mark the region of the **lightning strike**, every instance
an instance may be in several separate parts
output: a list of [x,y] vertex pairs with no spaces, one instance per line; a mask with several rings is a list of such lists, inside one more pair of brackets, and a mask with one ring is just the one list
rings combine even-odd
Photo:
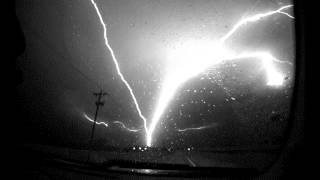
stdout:
[[[95,123],[99,125],[104,125],[105,127],[109,127],[109,125],[108,124],[104,122],[100,122],[96,121]],[[84,113],[83,115],[88,121],[89,119],[89,121],[94,123],[94,120],[90,118],[87,114]]]
[[276,10],[267,12],[265,13],[256,14],[256,15],[249,17],[239,21],[239,22],[235,24],[231,30],[224,36],[220,39],[221,44],[222,43],[228,39],[233,34],[242,26],[250,22],[255,22],[262,19],[262,18],[270,16],[276,14],[283,14],[291,18],[295,18],[282,10],[288,9],[294,5],[286,5],[288,6],[284,6]]
[[267,85],[270,86],[279,86],[283,84],[284,79],[284,75],[276,70],[273,63],[277,62],[278,63],[286,63],[292,65],[290,62],[282,61],[273,57],[270,53],[261,51],[263,52],[255,52],[243,53],[226,60],[234,60],[246,58],[255,58],[263,62],[263,66],[266,72],[267,80]]
[[99,18],[101,24],[103,28],[103,33],[105,44],[111,55],[113,61],[115,65],[117,72],[117,73],[122,81],[126,86],[130,93],[131,97],[133,100],[138,114],[143,121],[145,131],[147,131],[147,123],[146,119],[143,115],[140,108],[136,98],[131,87],[127,81],[124,77],[121,71],[119,66],[118,61],[115,56],[114,52],[111,46],[108,41],[107,32],[107,28],[102,17],[99,9],[97,5],[94,0],[90,0],[95,9],[96,12]]
[[[130,132],[138,132],[142,130],[143,129],[138,129],[130,128],[126,127],[126,126],[123,122],[119,121],[114,121],[111,123],[115,124],[119,124],[121,128],[122,128]],[[96,121],[95,123],[99,125],[102,125],[106,127],[110,127],[108,123],[102,122],[100,122]],[[86,119],[91,122],[94,123],[94,120],[91,118],[85,113],[83,113],[83,115],[85,118]]]
[[207,129],[212,127],[212,125],[208,125],[210,126],[206,126],[194,127],[182,129],[177,129],[178,132],[182,132],[191,131],[200,130]]
[[216,43],[193,41],[185,43],[182,47],[178,47],[173,53],[169,51],[169,55],[168,59],[169,63],[168,74],[167,78],[165,78],[158,102],[148,130],[147,131],[147,146],[152,146],[152,137],[156,126],[169,103],[180,86],[189,79],[203,72],[211,66],[218,64],[224,61],[228,61],[250,57],[258,58],[263,61],[263,65],[266,70],[268,80],[267,85],[270,86],[279,86],[283,84],[284,76],[274,68],[273,62],[281,62],[270,54],[265,52],[250,52],[237,54],[225,48],[223,44],[228,39],[242,26],[250,22],[254,22],[262,19],[262,18],[276,14],[284,14],[291,18],[288,14],[282,11],[293,6],[291,4],[280,8],[274,11],[270,11],[266,13],[257,14],[253,16],[244,19],[235,24],[231,30]]
[[290,18],[294,19],[294,17],[288,13],[280,11],[278,12],[282,14],[283,14],[289,17]]
[[133,132],[138,132],[142,130],[143,129],[134,129],[126,127],[125,124],[119,121],[113,121],[114,124],[118,124],[123,128],[128,131]]
[[[186,42],[182,47],[178,47],[177,50],[169,50],[167,59],[168,63],[167,75],[162,84],[162,89],[150,124],[148,128],[146,118],[144,117],[131,87],[121,72],[118,62],[112,49],[108,41],[107,34],[107,28],[104,22],[98,7],[94,0],[90,0],[98,16],[103,29],[105,44],[111,55],[117,71],[117,73],[122,81],[128,89],[133,100],[137,111],[144,124],[144,129],[146,133],[146,146],[152,146],[152,139],[155,128],[166,108],[181,85],[193,77],[207,70],[208,68],[226,61],[248,58],[255,58],[262,61],[263,66],[266,71],[267,81],[267,86],[279,86],[283,84],[284,77],[282,73],[278,72],[275,67],[274,63],[286,63],[286,62],[278,60],[269,53],[265,52],[250,52],[237,54],[237,53],[231,51],[224,47],[224,42],[230,38],[240,27],[250,22],[255,22],[260,20],[263,18],[276,14],[280,14],[285,15],[290,18],[295,18],[284,11],[294,5],[283,6],[276,10],[258,14],[249,17],[241,20],[233,26],[233,28],[228,32],[218,41],[220,43],[215,43],[200,41],[192,41]],[[180,129],[177,131],[182,132],[190,130],[200,130],[207,127],[201,126],[203,127]],[[120,124],[122,127],[126,128],[123,123],[116,121],[114,123]],[[135,132],[139,130],[130,129],[130,131]],[[89,120],[92,121],[92,119],[85,117]]]

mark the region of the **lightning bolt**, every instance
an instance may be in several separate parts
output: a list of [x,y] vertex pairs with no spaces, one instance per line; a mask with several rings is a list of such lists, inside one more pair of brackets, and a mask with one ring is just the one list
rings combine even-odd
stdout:
[[[204,71],[209,67],[224,62],[222,61],[241,59],[250,57],[253,58],[257,58],[263,61],[263,65],[266,70],[268,80],[267,85],[272,86],[278,86],[283,84],[283,75],[274,68],[273,62],[283,62],[266,52],[250,52],[237,54],[225,48],[223,44],[227,40],[242,26],[250,22],[255,22],[261,20],[262,18],[277,14],[283,14],[291,18],[295,18],[282,10],[284,10],[293,6],[294,5],[287,5],[276,10],[254,15],[244,19],[235,24],[232,29],[228,32],[220,39],[218,44],[212,44],[214,45],[207,44],[201,47],[201,43],[193,42],[189,46],[181,48],[182,52],[174,52],[171,60],[174,59],[178,64],[172,65],[172,69],[169,73],[163,84],[162,92],[160,94],[159,100],[157,104],[155,112],[152,118],[151,124],[147,132],[147,146],[152,146],[152,138],[155,128],[166,108],[181,84],[198,74]],[[211,50],[206,48],[211,47]],[[213,52],[217,54],[212,54]]]
[[[111,123],[115,124],[119,124],[121,128],[122,128],[130,132],[138,132],[142,130],[143,129],[140,129],[128,128],[123,122],[119,121],[114,121]],[[96,121],[95,123],[99,125],[103,125],[107,128],[110,127],[108,123],[102,122],[100,122]],[[91,118],[85,113],[83,113],[83,115],[85,118],[86,119],[91,122],[94,123],[94,120]]]
[[284,6],[279,8],[279,9],[272,11],[271,11],[264,13],[257,14],[239,21],[239,22],[234,25],[232,29],[221,38],[220,41],[222,43],[232,36],[240,27],[250,22],[255,22],[262,19],[262,18],[270,16],[276,14],[283,14],[291,18],[295,18],[282,10],[288,9],[294,5],[288,5]]
[[[242,26],[250,22],[255,22],[260,20],[263,18],[276,14],[280,14],[285,15],[290,18],[295,18],[284,11],[294,5],[283,6],[276,10],[254,15],[241,20],[233,26],[233,28],[222,37],[217,44],[201,46],[201,43],[193,42],[196,46],[187,47],[183,52],[174,53],[173,58],[177,60],[171,64],[171,71],[168,72],[163,85],[150,125],[148,128],[146,119],[142,113],[136,98],[131,87],[121,72],[118,62],[108,41],[107,34],[107,28],[104,22],[98,7],[94,0],[90,0],[96,11],[103,29],[105,44],[111,55],[117,71],[117,73],[122,81],[128,89],[133,100],[137,111],[144,124],[144,129],[146,133],[146,146],[152,146],[152,138],[155,128],[166,108],[180,86],[189,79],[204,71],[211,66],[222,63],[224,61],[248,58],[248,57],[255,58],[262,60],[264,68],[266,69],[267,78],[268,80],[267,85],[272,86],[279,86],[283,84],[283,75],[275,69],[274,62],[283,63],[283,62],[274,57],[269,52],[250,52],[237,54],[225,48],[223,44],[227,40]],[[201,127],[197,128],[188,128],[189,130],[194,129],[200,129],[205,127]],[[198,48],[198,51],[193,51]],[[213,51],[217,54],[212,54]],[[190,54],[185,52],[191,52]],[[184,55],[184,53],[188,54]]]
[[115,121],[112,123],[118,124],[123,128],[127,130],[127,131],[134,132],[138,132],[142,130],[143,129],[134,129],[126,127],[125,124],[119,121]]
[[210,128],[216,125],[217,124],[212,124],[214,125],[202,126],[198,127],[194,127],[182,129],[177,129],[178,132],[184,132],[188,131],[201,130]]
[[105,42],[105,45],[109,51],[111,55],[113,61],[115,65],[117,73],[119,76],[121,80],[125,85],[129,91],[134,103],[139,116],[143,121],[145,131],[147,131],[147,123],[146,119],[143,115],[140,108],[136,98],[131,87],[128,82],[124,77],[121,71],[119,66],[118,61],[116,58],[113,50],[109,43],[107,35],[107,28],[102,17],[99,9],[97,5],[94,0],[91,0],[91,2],[94,7],[99,18],[101,24],[103,28],[103,34]]
[[199,127],[188,128],[182,129],[177,129],[178,132],[183,132],[193,130],[201,130],[209,128],[205,126],[201,126]]
[[[90,118],[87,114],[83,113],[83,116],[88,120],[93,123],[94,123],[94,120]],[[109,125],[108,124],[104,122],[100,122],[96,121],[96,124],[100,125],[104,125],[105,127],[109,127]]]

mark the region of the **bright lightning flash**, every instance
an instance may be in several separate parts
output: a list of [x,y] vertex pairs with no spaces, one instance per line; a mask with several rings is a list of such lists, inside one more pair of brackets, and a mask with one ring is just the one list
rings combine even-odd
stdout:
[[239,21],[227,34],[220,39],[219,43],[215,43],[208,41],[198,41],[192,40],[173,50],[168,50],[167,59],[169,65],[167,75],[163,83],[159,99],[156,108],[146,135],[147,135],[147,146],[152,146],[152,137],[156,126],[165,110],[178,88],[185,82],[191,78],[203,72],[208,68],[225,61],[229,61],[238,59],[249,58],[249,57],[258,59],[263,62],[263,66],[266,71],[267,79],[267,85],[272,86],[279,86],[283,84],[284,76],[275,69],[273,62],[282,62],[266,52],[252,52],[236,54],[236,53],[229,50],[224,47],[224,42],[234,34],[241,26],[246,24],[249,22],[254,22],[262,19],[263,18],[277,13],[286,15],[291,18],[293,17],[281,11],[293,6],[288,4],[288,6],[284,6],[274,11],[255,15]]
[[98,7],[94,0],[90,0],[96,11],[103,29],[105,44],[110,53],[118,74],[123,83],[124,83],[129,91],[135,105],[137,111],[140,117],[143,121],[146,134],[146,146],[152,146],[152,137],[155,129],[162,115],[178,89],[182,84],[191,78],[203,72],[208,68],[226,61],[228,61],[252,57],[262,61],[263,66],[266,72],[268,86],[280,86],[283,84],[284,76],[279,72],[275,68],[274,62],[282,62],[266,52],[253,52],[241,53],[239,54],[231,51],[224,47],[224,42],[230,38],[240,27],[250,22],[255,22],[260,20],[263,18],[276,14],[280,14],[285,15],[290,18],[295,18],[284,11],[294,5],[290,5],[284,6],[276,10],[258,14],[252,16],[241,20],[233,26],[233,28],[228,32],[216,43],[208,41],[198,41],[194,40],[186,41],[182,46],[178,47],[174,50],[168,50],[167,55],[167,61],[168,65],[166,77],[162,84],[162,89],[149,127],[147,126],[147,122],[141,111],[138,103],[131,87],[128,82],[124,77],[121,71],[117,60],[107,38],[107,28],[104,22]]
[[105,45],[109,51],[111,55],[113,61],[115,65],[117,72],[117,73],[122,81],[126,86],[129,91],[135,105],[137,111],[141,119],[143,120],[145,131],[147,131],[147,124],[146,119],[143,115],[140,108],[136,98],[131,87],[127,81],[124,77],[121,71],[119,66],[118,61],[116,58],[113,50],[109,43],[107,35],[107,27],[102,17],[99,9],[97,5],[94,0],[91,0],[91,2],[94,7],[99,18],[101,24],[103,28],[103,32],[105,43]]
[[142,130],[140,129],[134,129],[126,127],[125,124],[119,121],[115,121],[112,123],[118,124],[123,128],[127,130],[127,131],[134,132],[138,132]]
[[[143,129],[138,129],[128,128],[123,122],[119,121],[114,121],[111,123],[115,124],[119,124],[121,128],[127,131],[132,132],[138,132],[142,130]],[[107,128],[110,127],[109,124],[104,122],[100,122],[96,121],[95,123],[98,125],[103,125]],[[86,119],[91,122],[94,123],[94,120],[91,118],[85,113],[83,113],[83,115],[85,118]]]
[[217,125],[215,122],[214,124],[208,125],[206,126],[194,127],[182,129],[177,129],[178,132],[183,132],[195,130],[201,130],[210,128]]
[[[88,120],[93,123],[94,123],[94,120],[90,118],[87,114],[83,113],[83,116]],[[109,127],[109,125],[108,124],[104,122],[100,122],[96,121],[96,124],[100,125],[104,125],[105,127]]]

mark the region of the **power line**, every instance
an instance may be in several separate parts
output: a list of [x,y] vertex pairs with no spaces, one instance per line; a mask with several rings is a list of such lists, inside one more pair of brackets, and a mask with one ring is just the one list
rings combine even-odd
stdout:
[[[106,92],[105,92],[101,89],[99,93],[94,93],[92,94],[98,98],[96,102],[95,101],[96,109],[94,119],[93,125],[92,128],[90,140],[89,145],[92,146],[92,143],[94,136],[95,127],[98,114],[99,108],[104,105],[104,101],[102,99],[103,96],[108,95],[110,95]],[[88,162],[90,158],[90,154],[91,148],[88,152],[87,162]]]

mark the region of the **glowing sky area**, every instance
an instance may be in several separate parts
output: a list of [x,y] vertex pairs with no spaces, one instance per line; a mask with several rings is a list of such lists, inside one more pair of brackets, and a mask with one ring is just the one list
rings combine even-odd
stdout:
[[[261,61],[266,77],[266,85],[277,88],[281,87],[284,83],[285,73],[278,68],[277,65],[286,61],[278,59],[271,54],[273,53],[264,50],[256,51],[258,50],[239,52],[228,48],[225,44],[242,27],[250,23],[253,23],[265,19],[273,15],[278,14],[286,16],[290,19],[295,18],[291,15],[284,11],[292,7],[292,5],[288,5],[282,6],[277,9],[271,11],[263,12],[241,19],[227,32],[218,40],[216,42],[208,39],[185,38],[183,42],[176,43],[172,43],[175,48],[168,48],[166,52],[166,67],[163,75],[164,77],[161,83],[161,89],[154,110],[152,117],[149,119],[145,118],[132,88],[123,74],[117,58],[108,40],[108,36],[107,31],[109,27],[102,17],[102,13],[97,3],[93,0],[90,1],[96,12],[103,29],[103,36],[106,48],[110,53],[118,74],[121,80],[125,85],[129,92],[134,103],[137,113],[143,122],[145,133],[145,144],[148,146],[152,146],[154,134],[163,115],[179,88],[186,82],[192,78],[206,71],[207,69],[227,61],[237,61],[248,58],[252,58],[258,61]],[[128,129],[121,121],[113,121],[129,131],[137,132],[139,130]],[[196,130],[200,130],[208,127],[200,127],[196,128],[187,128],[179,131]],[[85,117],[89,120],[91,118]],[[108,126],[108,124],[103,125]]]

